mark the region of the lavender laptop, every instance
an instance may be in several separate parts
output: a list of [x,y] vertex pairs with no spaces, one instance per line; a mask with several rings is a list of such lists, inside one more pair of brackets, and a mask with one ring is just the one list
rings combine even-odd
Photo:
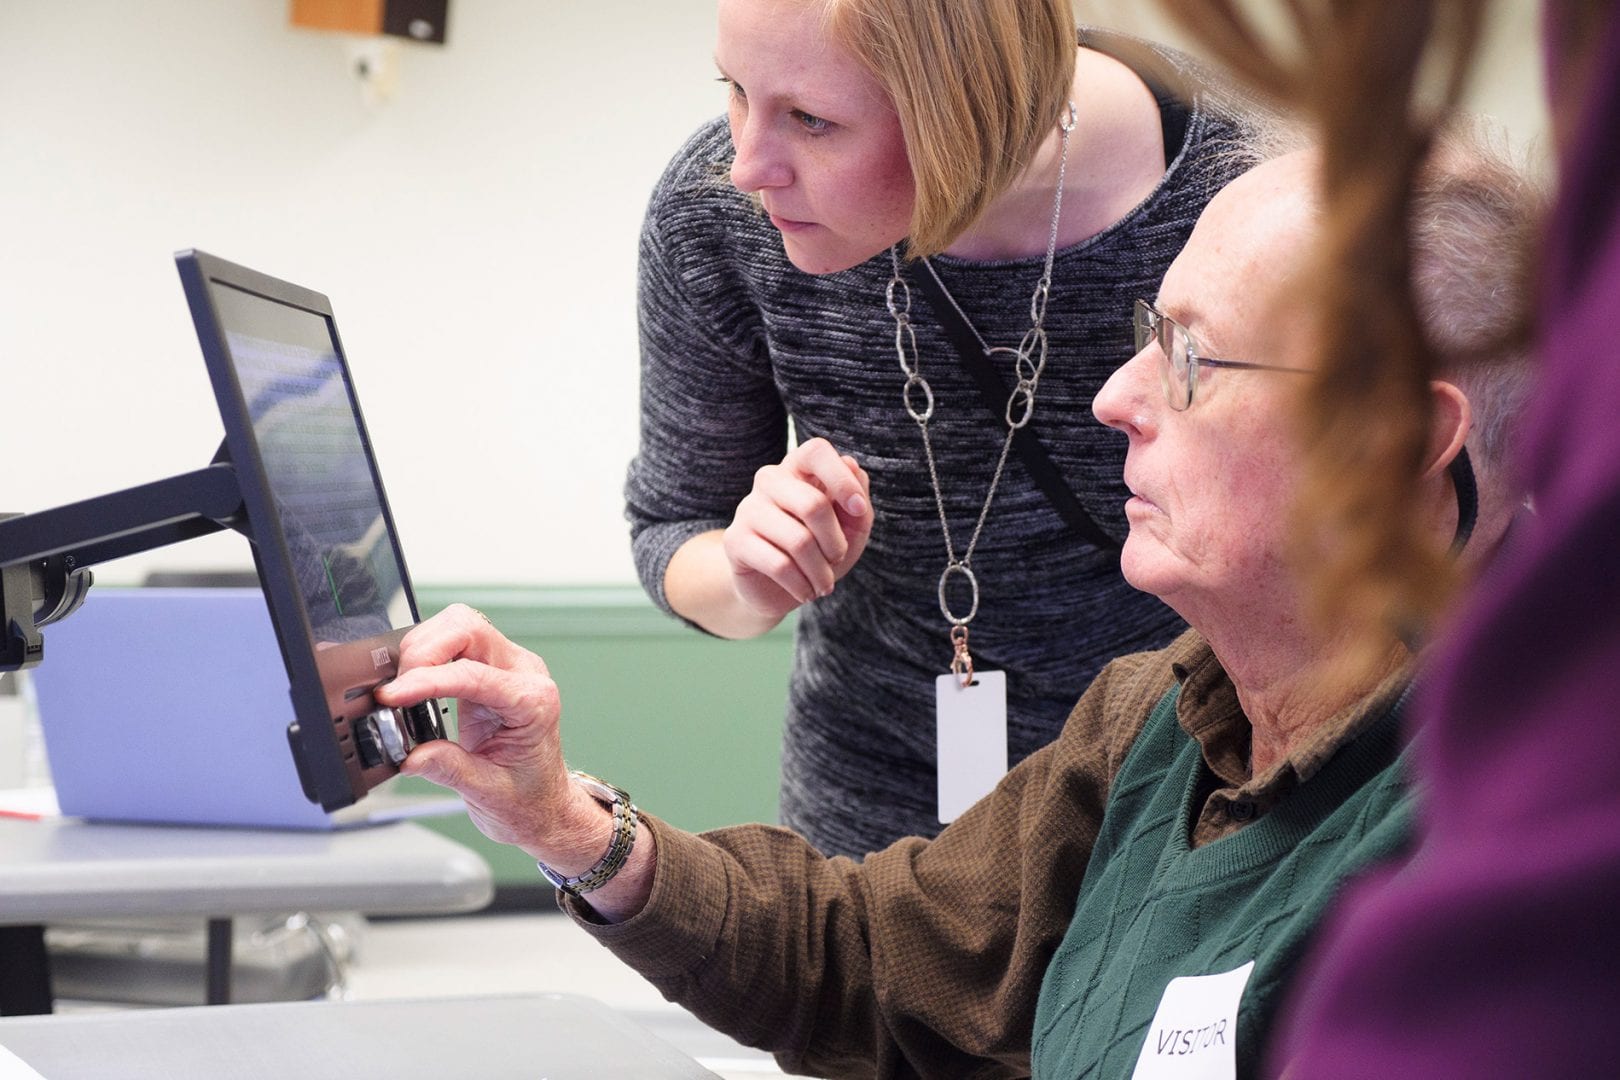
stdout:
[[58,801],[62,814],[100,820],[309,829],[325,829],[462,810],[454,797],[396,794],[388,783],[353,805],[329,813],[305,797],[287,745],[287,727],[293,716],[286,672],[262,592],[256,588],[101,588],[92,591],[79,611],[51,629],[51,659],[30,673]]

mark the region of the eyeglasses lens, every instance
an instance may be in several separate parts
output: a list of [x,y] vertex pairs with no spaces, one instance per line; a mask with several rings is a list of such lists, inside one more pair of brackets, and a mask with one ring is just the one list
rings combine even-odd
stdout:
[[1135,333],[1136,351],[1140,352],[1151,341],[1156,341],[1161,353],[1160,377],[1167,400],[1175,410],[1184,410],[1190,406],[1192,395],[1190,357],[1190,342],[1186,330],[1139,299],[1135,305],[1133,322]]
[[1170,404],[1177,410],[1184,410],[1190,406],[1193,394],[1189,335],[1185,329],[1167,319],[1161,319],[1160,342],[1168,361],[1165,367],[1167,384],[1166,390]]

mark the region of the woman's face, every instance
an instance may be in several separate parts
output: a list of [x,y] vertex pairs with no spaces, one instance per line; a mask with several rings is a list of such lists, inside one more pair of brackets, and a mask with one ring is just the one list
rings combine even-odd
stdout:
[[913,182],[898,118],[886,93],[853,55],[829,37],[823,26],[823,5],[815,0],[720,0],[716,61],[730,89],[729,123],[736,152],[730,179],[740,191],[758,196],[782,236],[788,258],[800,269],[813,275],[835,272],[863,263],[905,237],[909,231],[914,197]]
[[[1125,507],[1130,530],[1122,552],[1122,571],[1132,585],[1162,598],[1196,626],[1213,610],[1225,619],[1244,618],[1253,605],[1293,609],[1295,583],[1285,561],[1300,464],[1290,411],[1301,385],[1296,375],[1205,367],[1198,373],[1195,398],[1186,412],[1171,409],[1159,378],[1163,359],[1158,343],[1152,341],[1110,377],[1092,404],[1097,419],[1129,437],[1124,479],[1132,494]],[[1212,201],[1163,281],[1156,306],[1189,329],[1204,356],[1284,365],[1298,360],[1299,330],[1282,328],[1274,301],[1309,243],[1311,171],[1304,154],[1265,164],[1234,182]]]

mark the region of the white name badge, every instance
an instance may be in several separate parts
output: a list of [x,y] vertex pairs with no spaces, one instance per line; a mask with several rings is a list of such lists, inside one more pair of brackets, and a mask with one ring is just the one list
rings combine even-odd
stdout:
[[943,674],[936,679],[938,814],[940,823],[949,823],[992,790],[1007,771],[1006,675],[999,671],[975,671],[972,684],[964,688],[957,674]]
[[1235,1055],[1238,1009],[1245,986],[1255,966],[1252,960],[1238,969],[1221,974],[1179,977],[1170,981],[1156,1010],[1131,1080],[1231,1080],[1236,1076]]

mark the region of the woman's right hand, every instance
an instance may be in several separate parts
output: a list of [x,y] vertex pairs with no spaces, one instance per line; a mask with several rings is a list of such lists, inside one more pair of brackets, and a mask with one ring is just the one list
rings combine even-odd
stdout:
[[756,473],[753,489],[739,505],[731,525],[724,532],[722,547],[731,571],[732,586],[739,600],[756,614],[774,622],[807,601],[829,594],[864,552],[873,524],[869,477],[852,456],[842,455],[824,438],[814,438],[792,449],[780,464],[763,467]]

